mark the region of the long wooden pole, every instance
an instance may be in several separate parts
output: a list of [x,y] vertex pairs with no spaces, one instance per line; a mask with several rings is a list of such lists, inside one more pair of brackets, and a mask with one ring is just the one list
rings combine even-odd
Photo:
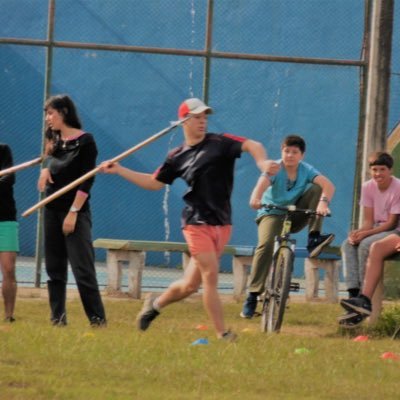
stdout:
[[39,157],[29,161],[16,165],[0,171],[0,177],[4,176],[5,175],[11,174],[27,168],[41,163],[43,159],[43,157]]
[[[72,189],[89,179],[95,175],[100,171],[101,167],[97,166],[92,170],[83,175],[79,178],[67,185],[57,191],[51,195],[40,201],[36,204],[27,210],[21,215],[24,217],[26,217],[55,199],[61,196]],[[190,118],[192,117],[190,116],[186,118],[178,121],[172,122],[170,126],[155,134],[143,141],[122,153],[110,160],[111,163],[117,162],[123,159],[145,146],[153,142],[166,134]]]

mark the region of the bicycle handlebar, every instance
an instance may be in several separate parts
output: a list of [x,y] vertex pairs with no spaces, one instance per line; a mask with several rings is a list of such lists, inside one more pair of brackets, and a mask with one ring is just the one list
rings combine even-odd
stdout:
[[[290,213],[301,213],[312,216],[321,215],[314,210],[308,209],[301,209],[296,207],[296,205],[280,206],[273,204],[262,204],[261,206],[266,209],[269,210],[279,210],[289,214]],[[326,217],[330,217],[331,215],[332,214],[328,214],[324,216]]]

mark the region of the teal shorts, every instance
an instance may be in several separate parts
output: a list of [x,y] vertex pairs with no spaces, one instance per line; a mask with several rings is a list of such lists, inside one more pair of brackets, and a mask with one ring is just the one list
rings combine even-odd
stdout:
[[18,230],[19,226],[18,222],[14,221],[4,221],[0,223],[0,251],[4,251],[19,252],[19,243]]

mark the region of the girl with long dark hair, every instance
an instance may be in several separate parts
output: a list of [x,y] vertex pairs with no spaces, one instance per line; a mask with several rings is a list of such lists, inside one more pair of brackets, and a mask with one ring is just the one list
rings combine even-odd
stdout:
[[[99,290],[95,269],[91,232],[92,222],[89,201],[91,188],[95,178],[90,178],[75,188],[47,204],[44,211],[44,236],[46,269],[49,279],[47,283],[51,313],[51,322],[55,325],[66,325],[67,321],[66,310],[66,291],[68,272],[68,261],[71,266],[85,312],[92,326],[102,326],[106,324],[105,313]],[[58,95],[49,98],[45,104],[46,122],[47,126],[46,137],[51,147],[38,181],[38,189],[48,196],[80,177],[95,167],[97,155],[97,149],[93,136],[83,130],[73,101],[66,95]]]

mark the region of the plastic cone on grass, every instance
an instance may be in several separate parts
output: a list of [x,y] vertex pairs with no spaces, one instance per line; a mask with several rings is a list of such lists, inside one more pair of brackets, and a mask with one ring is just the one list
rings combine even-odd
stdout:
[[196,326],[196,330],[204,331],[208,330],[208,326],[203,324],[200,324]]
[[365,342],[369,340],[368,336],[358,335],[360,336],[358,336],[352,340],[355,342]]
[[391,352],[384,352],[380,357],[381,359],[388,360],[393,360],[398,361],[400,360],[400,356],[398,354]]
[[310,350],[308,348],[302,347],[304,348],[296,348],[294,351],[295,354],[306,354],[310,353]]
[[198,339],[191,343],[191,345],[207,345],[208,343],[208,339],[206,338],[202,338]]

